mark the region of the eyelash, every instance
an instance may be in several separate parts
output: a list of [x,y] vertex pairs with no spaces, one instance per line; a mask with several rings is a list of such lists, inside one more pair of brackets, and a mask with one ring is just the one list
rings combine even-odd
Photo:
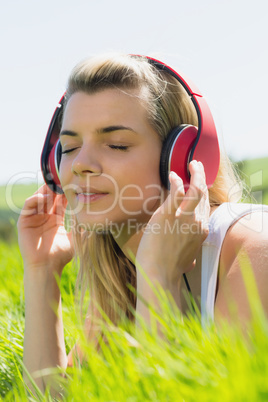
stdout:
[[78,148],[72,148],[64,151],[62,151],[62,154],[66,154],[71,152],[75,150],[76,149]]
[[[128,146],[118,145],[109,145],[110,148],[116,150],[127,151],[129,147]],[[62,154],[67,154],[77,149],[78,148],[73,148],[63,151],[62,150]]]
[[112,149],[124,151],[127,151],[129,147],[128,146],[118,145],[110,145],[108,146]]

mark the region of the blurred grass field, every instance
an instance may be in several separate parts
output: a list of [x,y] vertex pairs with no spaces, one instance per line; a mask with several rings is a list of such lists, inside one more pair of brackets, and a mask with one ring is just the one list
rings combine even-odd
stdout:
[[13,186],[6,186],[4,185],[0,186],[0,210],[6,210],[10,209],[8,204],[9,200],[9,194],[12,198],[12,200],[15,206],[19,208],[23,206],[25,199],[32,195],[38,188],[36,183],[31,183],[29,184],[17,184]]
[[[74,302],[73,291],[76,272],[71,263],[65,268],[61,282],[61,287],[65,341],[67,353],[79,337],[85,354],[84,365],[68,369],[64,380],[58,373],[58,381],[64,388],[63,398],[53,399],[48,392],[45,396],[29,394],[22,378],[23,337],[24,329],[23,268],[18,246],[0,243],[0,307],[0,400],[7,402],[61,401],[78,402],[92,401],[115,402],[138,402],[145,401],[162,402],[231,401],[256,402],[268,400],[268,323],[258,305],[258,298],[251,299],[254,319],[250,333],[246,336],[241,328],[227,325],[219,332],[213,325],[203,329],[197,316],[182,317],[164,293],[159,292],[158,297],[162,307],[161,316],[151,309],[151,327],[141,326],[141,331],[135,331],[134,327],[127,322],[116,328],[110,327],[103,330],[108,342],[102,344],[99,352],[89,343],[84,341],[81,332],[81,328]],[[161,339],[157,336],[156,323],[161,326],[164,335]],[[251,278],[247,283],[252,286]]]
[[13,186],[6,186],[4,185],[0,186],[0,239],[8,242],[12,241],[16,241],[16,223],[18,219],[20,211],[24,204],[25,200],[33,194],[39,188],[35,182],[30,184],[17,184]]
[[241,178],[243,180],[250,191],[255,202],[264,204],[268,205],[268,158],[260,158],[258,159],[247,160],[237,163],[236,165]]

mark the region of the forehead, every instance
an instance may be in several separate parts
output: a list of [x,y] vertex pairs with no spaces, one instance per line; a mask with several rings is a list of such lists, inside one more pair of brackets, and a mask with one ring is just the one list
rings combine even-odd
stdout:
[[122,89],[113,88],[115,89],[105,89],[92,94],[90,94],[83,92],[76,92],[70,97],[65,107],[62,126],[74,121],[78,121],[82,123],[91,121],[96,123],[100,120],[108,120],[119,119],[123,123],[124,120],[131,120],[147,118],[146,104],[144,101],[144,95],[142,90],[134,89],[120,90]]
[[162,141],[150,118],[150,113],[147,109],[148,103],[144,101],[142,91],[136,90],[122,90],[114,88],[115,89],[107,89],[91,94],[83,92],[77,92],[72,95],[66,105],[61,126],[61,133],[66,132],[72,132],[81,138],[91,138],[87,136],[95,135],[99,136],[100,133],[107,133],[118,131],[110,128],[121,127],[121,133],[124,126],[130,132],[138,134],[145,142],[156,139],[162,143]]

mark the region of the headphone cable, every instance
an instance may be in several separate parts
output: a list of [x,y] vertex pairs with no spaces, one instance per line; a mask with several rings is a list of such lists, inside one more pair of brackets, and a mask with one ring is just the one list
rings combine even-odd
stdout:
[[190,286],[187,278],[185,273],[183,273],[184,282],[185,282],[187,289],[190,295],[192,296],[192,294]]
[[189,294],[190,304],[192,309],[192,313],[196,314],[197,310],[196,307],[192,293],[188,280],[185,273],[183,273],[183,276],[185,284]]

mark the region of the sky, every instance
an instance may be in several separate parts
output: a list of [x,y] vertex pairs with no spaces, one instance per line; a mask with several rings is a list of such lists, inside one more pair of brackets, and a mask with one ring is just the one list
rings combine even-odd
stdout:
[[268,121],[267,117],[268,71],[268,0],[136,0],[132,1],[112,0],[48,0],[44,1],[28,0],[0,0],[0,118],[1,136],[0,159],[0,184],[11,184],[28,180],[41,181],[40,156],[49,123],[56,106],[64,91],[70,70],[81,60],[96,54],[114,51],[118,52],[144,54],[158,58],[189,77],[199,88],[206,98],[214,116],[221,145],[234,161],[268,156]]

